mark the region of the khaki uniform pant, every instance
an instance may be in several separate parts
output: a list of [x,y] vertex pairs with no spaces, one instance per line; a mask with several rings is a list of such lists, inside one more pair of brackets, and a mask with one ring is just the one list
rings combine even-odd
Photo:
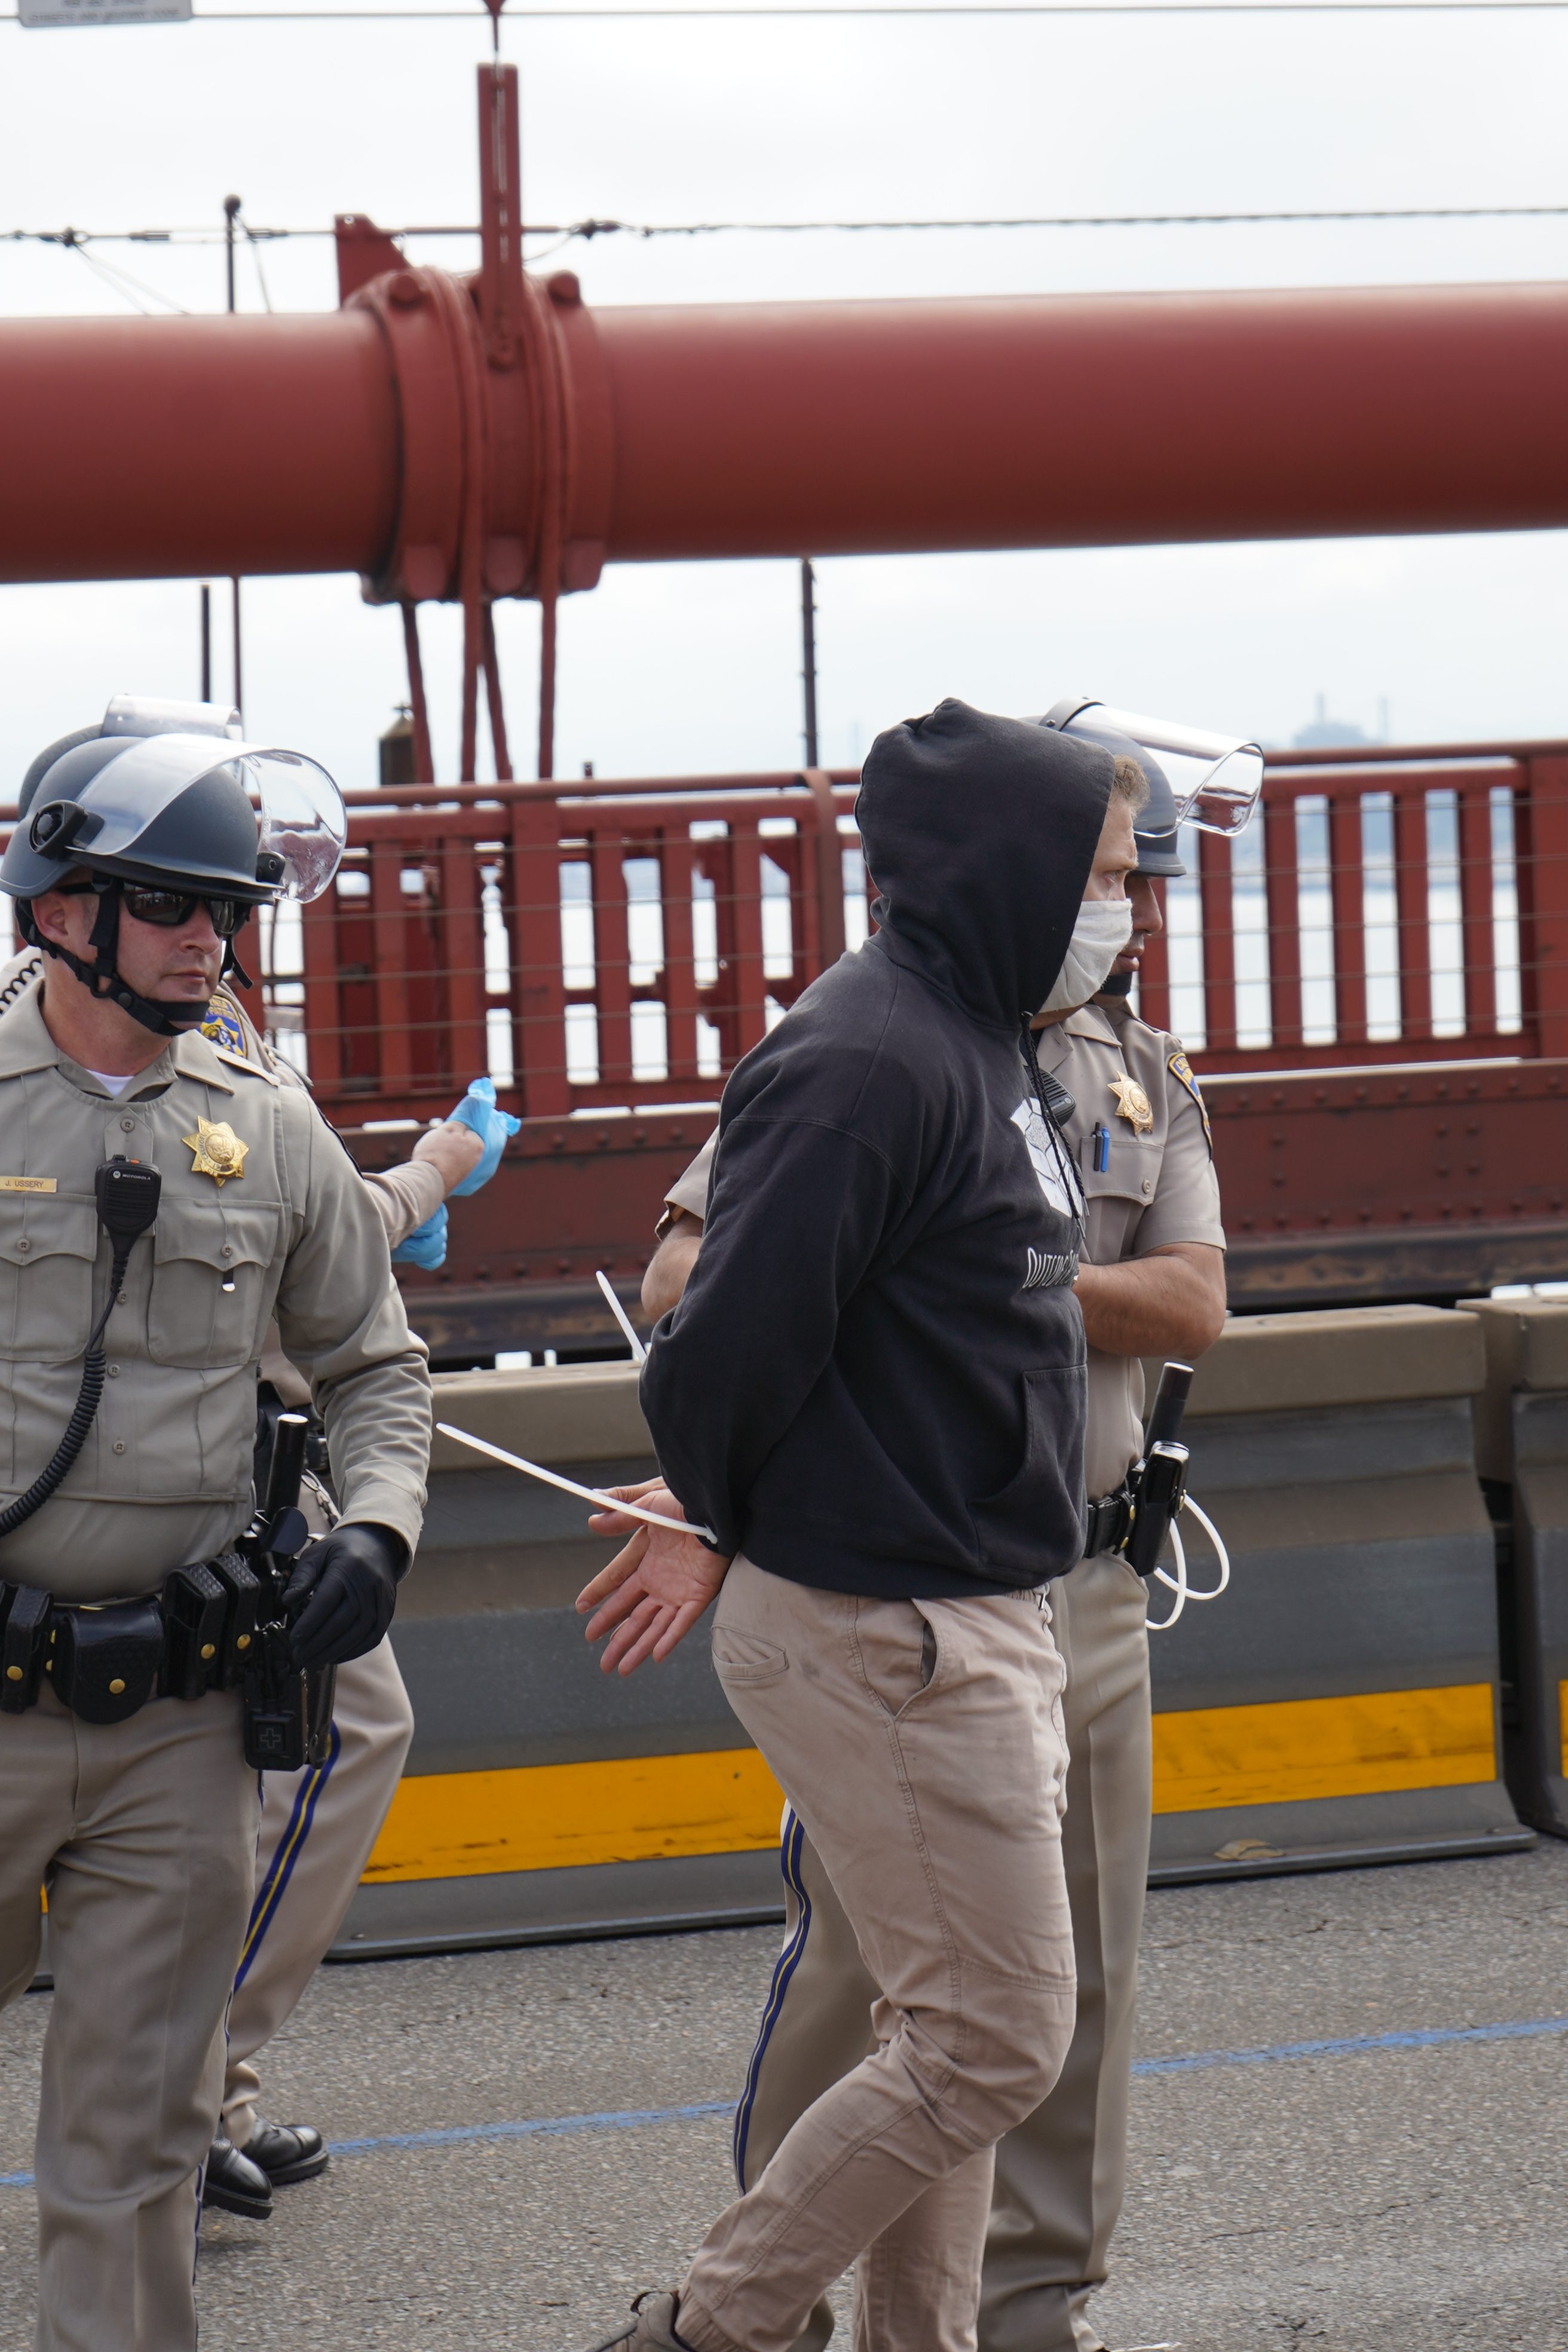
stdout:
[[54,2000],[45,2042],[36,2158],[41,2284],[37,2352],[190,2352],[197,2341],[194,2294],[199,2176],[217,2121],[222,2081],[221,2026],[249,1907],[258,1808],[256,1776],[244,1767],[238,1696],[215,1693],[197,1702],[153,1701],[121,1726],[81,1724],[46,1691],[38,1705],[19,1716],[0,1715],[0,2005],[26,1990],[39,1958],[39,1884],[47,1885]]
[[266,1774],[254,1903],[229,2009],[222,2126],[234,2145],[242,2148],[255,2129],[259,2081],[255,2057],[290,2013],[338,1933],[396,1789],[414,1730],[412,1710],[390,1643],[384,1639],[373,1652],[338,1668],[332,1735],[326,1762],[296,1774]]
[[[1145,1587],[1119,1558],[1098,1557],[1047,1588],[1056,1638],[1067,1672],[1064,1708],[1069,1755],[1063,1848],[1077,1959],[1078,2000],[1076,2031],[1058,2082],[1045,2100],[997,2143],[994,2191],[982,2279],[979,2332],[981,2352],[1089,2352],[1100,2342],[1085,2313],[1089,2288],[1102,2282],[1124,2191],[1127,2110],[1137,1965],[1150,1841],[1151,1734]],[[819,1856],[793,1809],[785,1814],[782,1859],[787,1891],[786,1934],[735,2125],[735,2163],[742,2188],[752,2188],[804,2109],[864,2058],[878,1988]],[[832,2309],[823,2299],[802,2335],[803,2352],[817,2352],[833,2330]]]
[[819,1591],[769,1576],[742,1557],[731,1567],[718,1601],[711,1648],[724,1690],[804,1820],[879,1990],[869,2017],[876,2048],[819,2097],[784,2137],[765,2171],[710,2229],[679,2291],[679,2334],[700,2352],[789,2352],[823,2290],[855,2262],[859,2352],[919,2344],[924,2352],[966,2352],[972,2346],[994,2142],[1038,2105],[1058,2074],[1072,2032],[1075,1984],[1059,1830],[1066,1759],[1059,1696],[1063,1675],[1041,1595],[891,1603]]

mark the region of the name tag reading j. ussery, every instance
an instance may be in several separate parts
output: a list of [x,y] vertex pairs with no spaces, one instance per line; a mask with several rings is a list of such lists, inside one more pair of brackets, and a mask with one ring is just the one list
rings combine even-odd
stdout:
[[51,1177],[39,1177],[0,1175],[0,1190],[23,1192],[42,1193],[55,1193],[58,1187],[58,1180]]

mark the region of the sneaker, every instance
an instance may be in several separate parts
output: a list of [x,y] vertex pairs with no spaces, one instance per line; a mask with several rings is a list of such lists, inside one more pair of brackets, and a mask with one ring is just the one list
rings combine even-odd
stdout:
[[646,2291],[633,2301],[630,2319],[620,2330],[595,2347],[594,2352],[691,2352],[675,2328],[677,2297],[669,2292]]

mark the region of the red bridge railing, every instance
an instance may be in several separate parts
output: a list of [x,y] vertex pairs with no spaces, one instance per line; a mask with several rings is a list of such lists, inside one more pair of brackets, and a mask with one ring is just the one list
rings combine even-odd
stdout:
[[348,851],[333,890],[298,917],[282,916],[264,937],[268,1020],[283,1045],[305,1063],[323,1105],[341,1120],[424,1113],[488,1071],[509,1107],[532,1117],[716,1098],[724,1076],[817,973],[868,929],[866,884],[852,818],[854,776],[820,773],[574,786],[523,785],[385,792],[354,803]]
[[1234,844],[1209,835],[1187,836],[1194,877],[1168,892],[1166,935],[1145,956],[1142,1004],[1147,1017],[1184,1032],[1210,1071],[1568,1054],[1568,752],[1555,744],[1488,750],[1363,749],[1271,755],[1260,821]]
[[[325,1109],[344,1126],[430,1115],[487,1072],[509,1108],[531,1117],[713,1101],[728,1071],[829,961],[867,935],[868,889],[853,819],[855,775],[844,771],[605,782],[396,788],[353,798],[348,850],[334,889],[307,909],[287,908],[246,937],[274,1038],[308,1072]],[[1209,1072],[1568,1055],[1568,744],[1503,745],[1271,754],[1260,821],[1235,843],[1188,833],[1189,879],[1167,886],[1165,935],[1148,950],[1139,999],[1145,1016],[1179,1031]]]
[[[268,1024],[342,1123],[427,1114],[488,1071],[509,1106],[531,1117],[714,1099],[727,1072],[833,956],[866,935],[868,888],[853,822],[854,774],[821,772],[600,783],[417,788],[358,796],[352,808],[350,847],[332,893],[266,928],[261,938]],[[1167,890],[1166,934],[1147,954],[1140,1002],[1147,1017],[1183,1032],[1209,1071],[1568,1054],[1568,746],[1278,753],[1269,760],[1261,821],[1237,843],[1189,834],[1190,879]]]

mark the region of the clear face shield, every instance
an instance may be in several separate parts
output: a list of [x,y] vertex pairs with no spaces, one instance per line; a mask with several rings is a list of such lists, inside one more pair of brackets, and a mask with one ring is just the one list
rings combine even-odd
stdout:
[[243,746],[226,765],[238,776],[258,812],[260,829],[258,853],[280,857],[283,868],[279,886],[283,896],[305,904],[317,898],[328,888],[337,871],[346,841],[346,811],[339,790],[331,775],[314,761],[286,751]]
[[1257,743],[1215,734],[1104,705],[1091,698],[1068,697],[1056,704],[1042,722],[1062,730],[1078,719],[1091,727],[1121,733],[1153,756],[1169,782],[1176,803],[1176,824],[1190,824],[1216,835],[1236,835],[1245,829],[1259,802],[1264,774],[1264,752]]

